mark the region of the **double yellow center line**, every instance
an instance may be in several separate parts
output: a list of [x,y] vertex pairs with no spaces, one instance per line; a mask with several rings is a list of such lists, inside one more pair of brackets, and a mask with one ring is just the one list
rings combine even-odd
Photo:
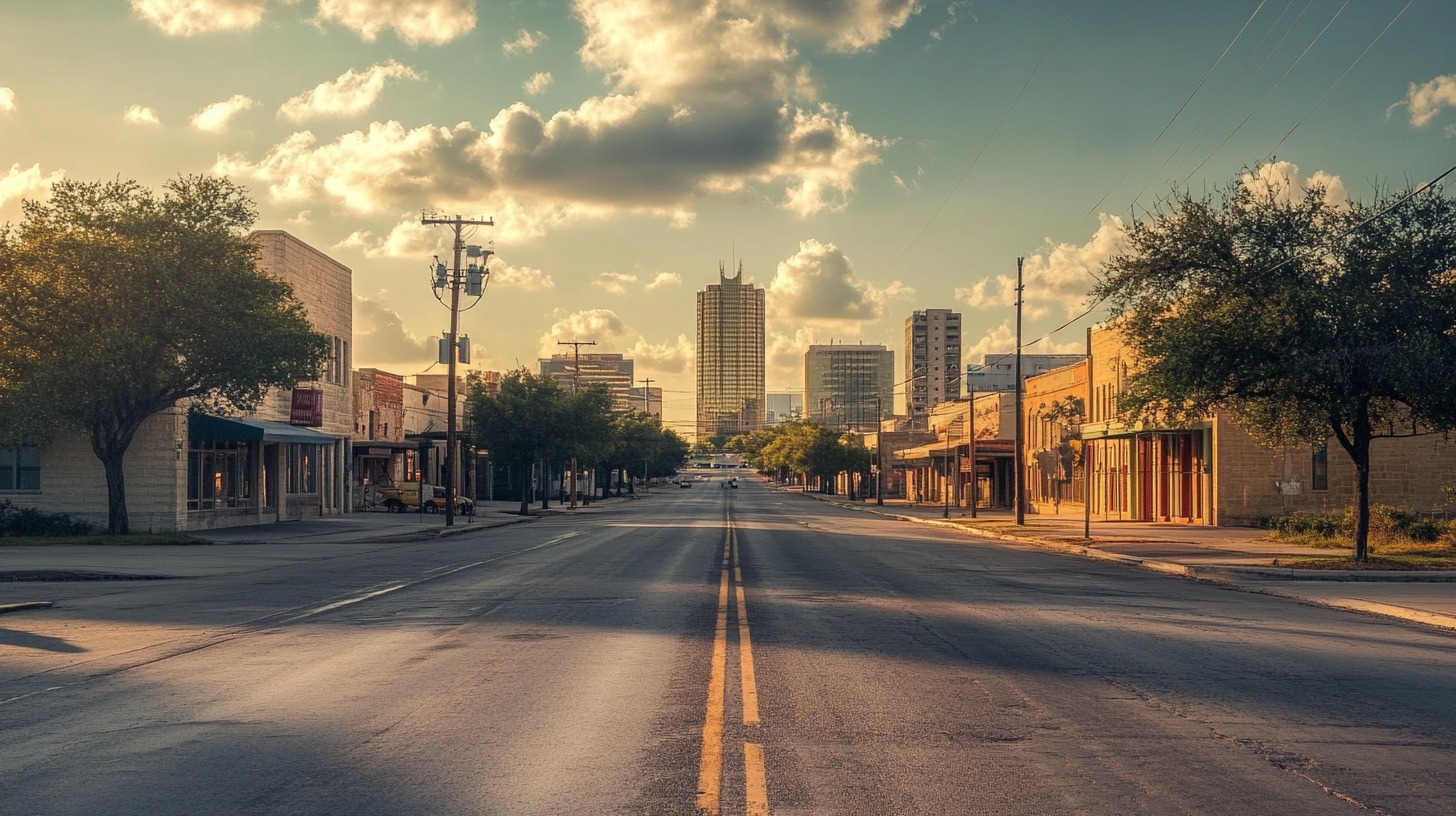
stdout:
[[[725,747],[724,740],[730,587],[735,588],[733,609],[737,626],[739,652],[738,656],[743,726],[755,730],[760,724],[756,683],[737,536],[730,506],[725,512],[725,533],[710,677],[709,682],[696,805],[700,813],[716,814],[720,812]],[[751,816],[765,816],[769,813],[762,743],[744,741],[743,747],[745,796],[745,812]]]

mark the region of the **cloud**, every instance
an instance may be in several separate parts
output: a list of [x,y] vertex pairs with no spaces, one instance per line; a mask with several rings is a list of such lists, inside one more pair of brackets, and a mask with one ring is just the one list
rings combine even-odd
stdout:
[[423,44],[436,45],[449,42],[470,32],[477,23],[474,0],[319,0],[315,21],[335,23],[353,31],[367,42],[374,42],[384,29],[393,29],[401,41],[411,46]]
[[826,342],[828,338],[821,334],[821,330],[814,327],[798,326],[790,335],[769,330],[765,345],[766,382],[770,385],[769,390],[802,390],[804,378],[803,361],[809,346]]
[[11,165],[8,172],[0,178],[0,208],[12,200],[33,198],[49,193],[51,186],[65,177],[65,170],[59,170],[43,175],[39,163],[23,170],[19,162]]
[[1424,83],[1409,83],[1407,95],[1401,100],[1391,105],[1387,110],[1387,117],[1397,108],[1404,106],[1409,110],[1410,123],[1411,127],[1421,127],[1432,121],[1446,107],[1456,107],[1456,74],[1438,76]]
[[1277,202],[1288,203],[1315,187],[1324,187],[1326,202],[1334,206],[1344,206],[1348,201],[1348,195],[1340,177],[1319,171],[1306,178],[1298,166],[1286,161],[1276,161],[1259,166],[1254,172],[1242,174],[1239,182],[1259,197],[1272,196]]
[[515,56],[519,54],[530,53],[547,40],[547,36],[541,32],[532,32],[526,29],[520,29],[513,40],[502,42],[502,49],[507,56]]
[[649,291],[654,290],[668,286],[681,286],[682,281],[680,273],[671,272],[673,273],[663,272],[656,275],[651,281],[646,284],[644,288]]
[[524,82],[522,86],[524,91],[528,94],[533,95],[538,95],[546,91],[552,81],[552,75],[548,72],[537,72]]
[[829,50],[837,52],[853,52],[866,50],[888,38],[896,30],[902,27],[921,7],[921,0],[847,0],[843,2],[826,3],[821,0],[789,0],[782,2],[763,4],[780,25],[791,31],[823,42]]
[[539,339],[539,351],[542,358],[570,350],[570,347],[558,345],[559,341],[595,341],[596,345],[588,349],[596,353],[620,353],[636,340],[637,336],[614,311],[606,309],[591,309],[563,314],[559,309],[553,316],[555,321]]
[[[1056,307],[1071,316],[1081,312],[1088,304],[1087,293],[1100,275],[1103,264],[1126,249],[1123,220],[1116,215],[1099,214],[1099,227],[1088,241],[1081,245],[1055,242],[1048,237],[1039,251],[1027,256],[1023,264],[1024,301],[1023,316],[1031,320],[1039,319]],[[956,288],[954,295],[957,301],[971,307],[986,310],[1013,309],[1016,301],[1016,276],[1010,273],[980,280],[969,287]]]
[[191,123],[194,128],[206,132],[222,132],[235,116],[244,111],[258,106],[259,102],[239,93],[226,100],[208,105],[192,117]]
[[531,292],[555,288],[555,282],[550,276],[541,270],[533,267],[519,267],[510,265],[497,255],[489,261],[488,267],[490,271],[490,287],[512,289]]
[[775,314],[792,319],[827,321],[865,321],[877,319],[884,315],[886,300],[914,293],[898,281],[883,289],[856,278],[850,261],[836,246],[810,239],[800,243],[799,250],[795,255],[779,263],[774,277],[768,288],[768,299]]
[[138,18],[170,36],[186,37],[215,32],[249,30],[259,25],[263,17],[267,0],[131,0],[131,8]]
[[[573,107],[544,114],[519,101],[501,110],[485,125],[424,126],[408,129],[397,122],[379,122],[324,144],[308,131],[293,134],[255,158],[242,154],[220,157],[215,171],[262,182],[277,202],[332,198],[359,212],[376,212],[427,200],[438,206],[467,205],[488,196],[514,239],[533,237],[566,222],[632,212],[664,218],[676,225],[692,224],[695,207],[709,199],[767,200],[802,217],[842,209],[853,196],[859,171],[877,162],[891,142],[860,133],[840,109],[818,100],[808,67],[790,41],[791,32],[806,30],[805,18],[824,19],[848,32],[863,31],[862,16],[810,15],[811,2],[798,3],[790,16],[743,2],[702,6],[670,0],[602,0],[573,6],[587,33],[580,55],[585,67],[604,74],[610,89]],[[891,28],[898,12],[875,17]],[[905,10],[906,3],[889,2],[887,8]]]
[[425,79],[422,74],[393,60],[375,65],[360,73],[350,69],[333,81],[324,83],[285,102],[278,111],[281,116],[295,122],[313,118],[354,116],[366,112],[378,99],[388,82],[394,79],[419,81]]
[[0,87],[0,113],[8,113],[16,110],[15,99],[15,93],[11,88],[5,87]]
[[593,284],[599,289],[612,294],[621,294],[625,292],[630,284],[634,283],[639,279],[635,273],[611,272],[603,272],[594,277]]
[[[970,0],[953,0],[944,9],[946,16],[945,21],[935,26],[930,33],[932,39],[938,41],[942,39],[944,32],[955,25],[958,21],[962,9],[970,7]],[[972,13],[971,19],[976,19]]]
[[[962,358],[966,364],[980,364],[985,356],[1014,356],[1016,344],[1015,332],[1009,320],[992,328],[974,343],[963,347]],[[1023,347],[1023,354],[1084,354],[1086,350],[1085,341],[1075,338],[1060,343],[1053,337]],[[1024,337],[1024,342],[1028,343],[1038,338],[1032,337]]]
[[642,374],[656,373],[669,374],[679,374],[692,370],[695,363],[695,348],[693,340],[681,334],[674,340],[655,344],[640,336],[624,354],[634,360],[636,372]]
[[891,172],[891,178],[896,188],[904,192],[912,192],[919,189],[919,184],[920,180],[925,174],[923,167],[917,167],[914,176],[908,181],[903,178],[897,173]]
[[438,341],[434,336],[419,337],[408,331],[398,313],[386,305],[395,299],[387,292],[382,291],[373,297],[355,296],[353,321],[354,329],[354,343],[353,358],[360,367],[383,366],[394,363],[418,364],[422,361],[435,360],[438,355]]
[[126,109],[122,117],[127,123],[149,126],[160,126],[160,121],[153,109],[137,104],[132,104]]

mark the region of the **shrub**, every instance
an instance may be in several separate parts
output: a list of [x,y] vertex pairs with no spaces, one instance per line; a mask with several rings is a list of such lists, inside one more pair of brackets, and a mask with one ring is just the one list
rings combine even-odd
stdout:
[[1349,533],[1353,528],[1353,519],[1346,514],[1318,514],[1301,511],[1264,519],[1264,526],[1282,535],[1316,535],[1330,538]]
[[[1381,534],[1408,539],[1419,542],[1433,542],[1439,540],[1445,531],[1445,526],[1439,522],[1406,509],[1387,505],[1372,505],[1370,525],[1372,534]],[[1353,510],[1347,512],[1348,521],[1353,527]]]
[[31,507],[18,507],[7,501],[0,499],[0,537],[18,537],[25,536],[48,537],[82,535],[91,534],[94,530],[92,526],[67,514],[45,512]]

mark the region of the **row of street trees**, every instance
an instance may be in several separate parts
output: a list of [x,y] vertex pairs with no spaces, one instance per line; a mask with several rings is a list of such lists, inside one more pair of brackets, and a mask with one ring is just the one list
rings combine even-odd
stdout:
[[497,393],[491,393],[477,377],[469,381],[472,426],[476,444],[497,463],[510,466],[521,474],[520,514],[527,514],[531,500],[531,480],[526,476],[538,462],[548,474],[554,464],[558,471],[571,457],[595,469],[603,499],[610,486],[606,475],[615,470],[650,478],[673,475],[687,459],[689,444],[675,432],[662,426],[657,417],[643,412],[614,413],[610,394],[604,384],[589,384],[572,393],[550,378],[519,368],[504,374]]
[[767,426],[753,433],[732,437],[723,445],[726,450],[739,453],[762,473],[777,475],[781,480],[791,473],[803,475],[806,487],[812,478],[820,479],[826,490],[832,490],[833,478],[841,473],[869,473],[872,458],[870,452],[853,437],[811,420],[798,420]]

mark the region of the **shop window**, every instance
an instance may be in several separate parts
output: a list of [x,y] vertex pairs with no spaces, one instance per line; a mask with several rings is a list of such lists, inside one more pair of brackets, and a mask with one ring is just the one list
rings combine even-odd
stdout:
[[288,446],[288,494],[308,494],[317,493],[318,446],[314,445],[293,444]]
[[199,440],[193,442],[188,458],[188,509],[202,511],[254,507],[251,451],[247,442]]
[[41,450],[38,445],[0,445],[0,491],[40,491]]
[[1311,463],[1312,467],[1311,476],[1311,490],[1318,491],[1328,491],[1328,450],[1327,445],[1323,445],[1313,451]]

